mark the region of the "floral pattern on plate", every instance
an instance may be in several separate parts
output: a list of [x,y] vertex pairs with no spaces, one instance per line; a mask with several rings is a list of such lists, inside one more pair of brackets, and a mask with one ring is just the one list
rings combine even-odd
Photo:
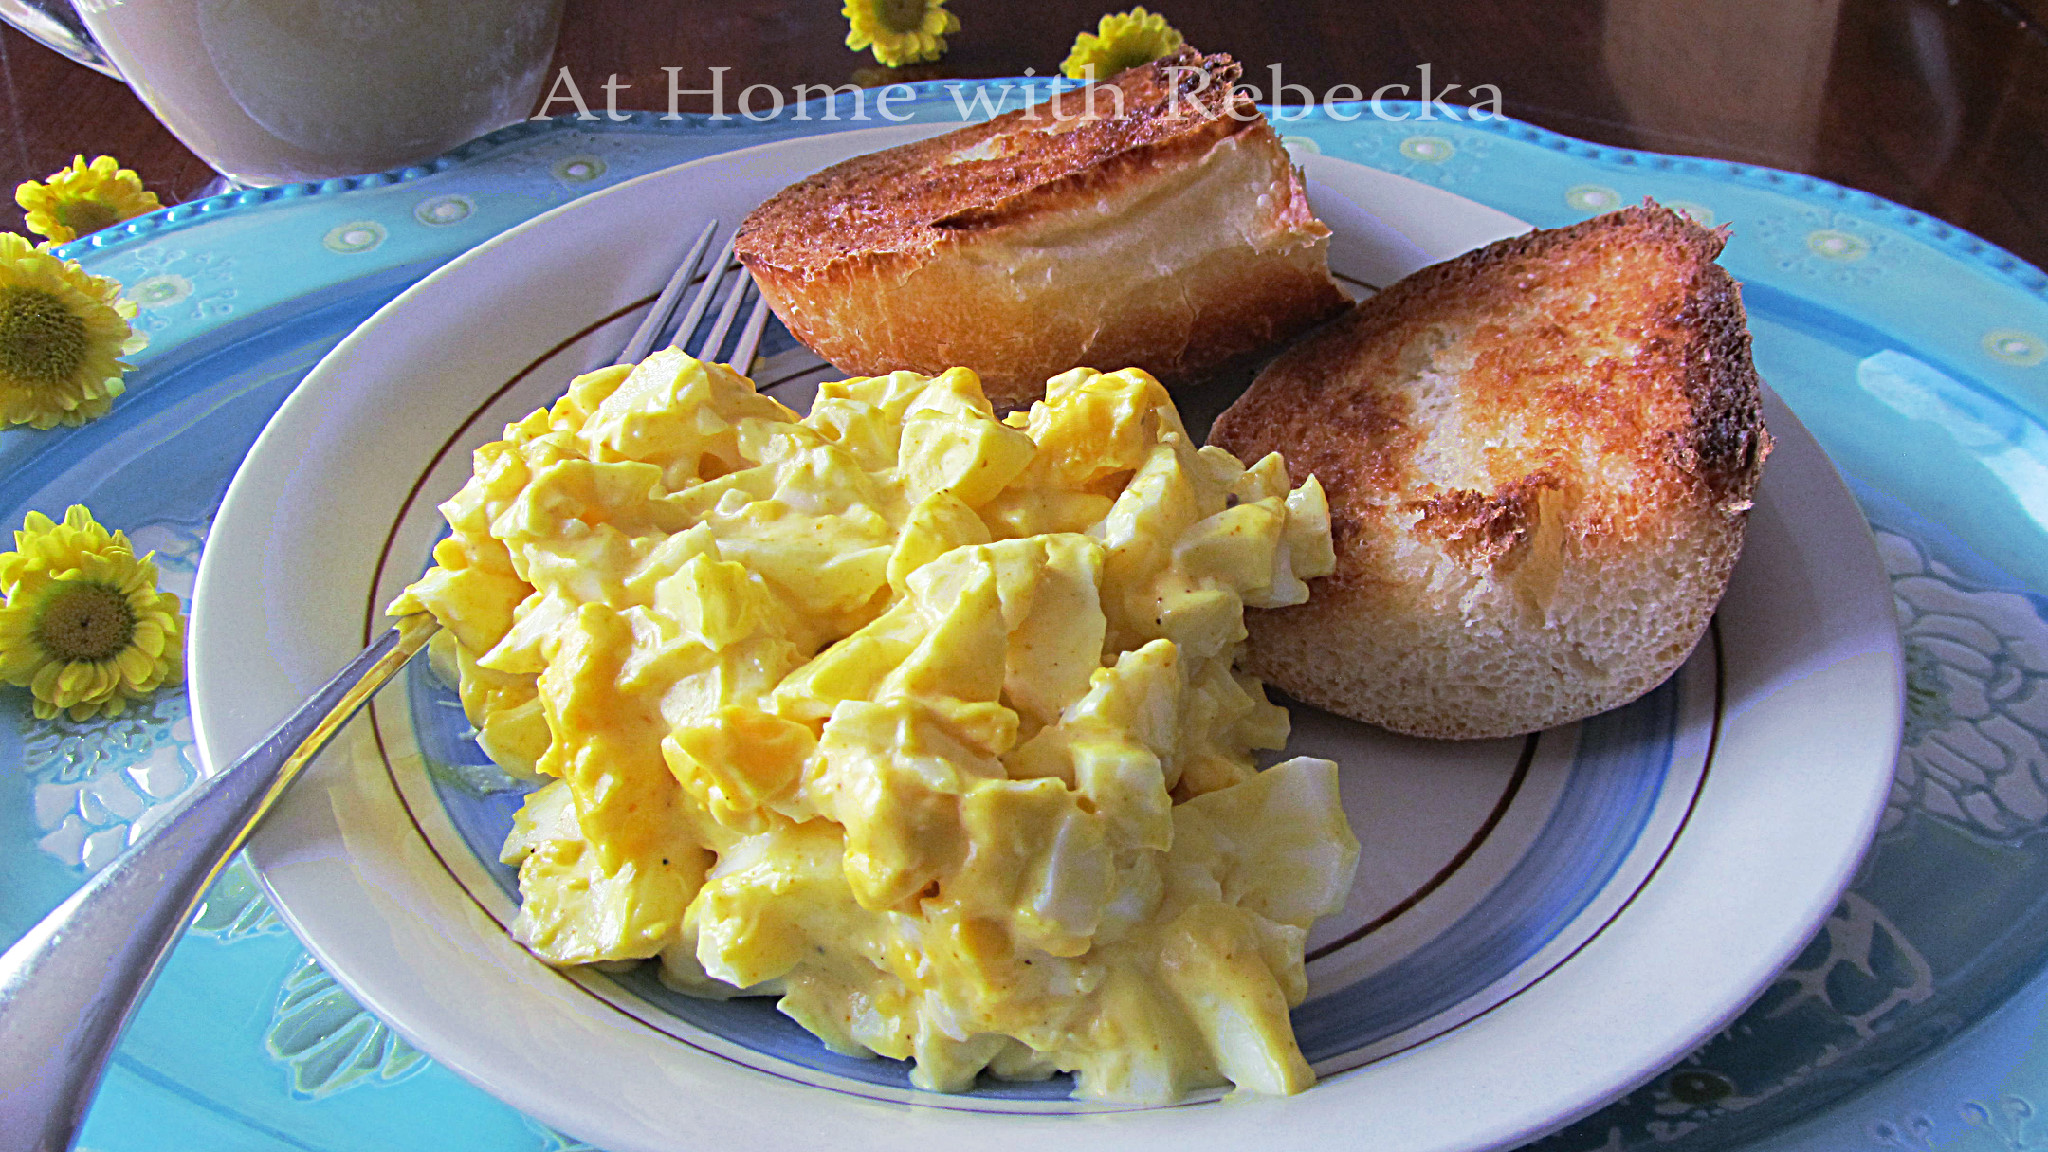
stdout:
[[364,1083],[399,1081],[420,1071],[428,1058],[363,1008],[310,956],[303,956],[283,982],[265,1041],[267,1052],[290,1068],[292,1092],[318,1100]]
[[1901,535],[1879,533],[1879,549],[1892,576],[1907,660],[1908,706],[1899,771],[1883,828],[1895,829],[1911,807],[1992,841],[2008,842],[2041,828],[2048,815],[2048,628],[2034,599],[2020,594],[1976,588]]

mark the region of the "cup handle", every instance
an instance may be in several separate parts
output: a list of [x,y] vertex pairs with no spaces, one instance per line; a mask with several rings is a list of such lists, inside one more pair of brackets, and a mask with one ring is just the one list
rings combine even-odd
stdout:
[[0,20],[13,26],[31,38],[74,61],[92,68],[118,80],[121,74],[98,43],[94,40],[69,0],[0,0]]

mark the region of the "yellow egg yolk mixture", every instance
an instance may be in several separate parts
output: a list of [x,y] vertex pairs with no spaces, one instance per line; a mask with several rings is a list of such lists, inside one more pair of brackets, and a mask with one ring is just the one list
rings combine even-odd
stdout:
[[565,396],[475,452],[473,478],[441,508],[453,532],[392,612],[432,611],[452,638],[461,699],[482,747],[501,766],[537,779],[502,853],[520,872],[519,938],[553,964],[654,959],[671,986],[701,995],[765,995],[835,1051],[914,1060],[918,1087],[963,1091],[982,1073],[1027,1080],[1071,1070],[1082,1097],[1155,1103],[1221,1084],[1289,1093],[1313,1083],[1287,1017],[1307,993],[1302,951],[1310,923],[1342,905],[1358,858],[1330,761],[1297,759],[1257,771],[1252,753],[1285,745],[1289,717],[1232,664],[1244,637],[1243,608],[1295,605],[1334,564],[1323,492],[1313,478],[1294,488],[1277,454],[1246,467],[1223,450],[1193,445],[1163,387],[1142,371],[1064,373],[1029,411],[998,418],[969,370],[829,382],[802,419],[729,368],[670,353],[576,378]]

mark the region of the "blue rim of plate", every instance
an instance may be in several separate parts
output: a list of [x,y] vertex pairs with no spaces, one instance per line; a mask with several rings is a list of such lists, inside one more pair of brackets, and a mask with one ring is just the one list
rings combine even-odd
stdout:
[[[1546,1142],[1546,1148],[1766,1145],[1791,1124],[1934,1053],[2028,982],[2048,952],[2048,914],[2039,789],[1958,744],[1991,718],[2014,746],[2048,732],[2029,704],[2048,579],[2039,517],[1999,506],[1989,528],[1968,518],[1998,500],[2026,501],[2039,438],[2048,275],[1958,228],[1866,193],[1771,169],[1596,146],[1513,121],[1422,124],[1423,105],[1388,105],[1413,121],[1339,125],[1320,112],[1278,126],[1296,145],[1403,172],[1551,227],[1654,191],[1664,201],[1773,196],[1814,231],[1762,252],[1743,249],[1760,225],[1738,212],[1728,262],[1742,267],[1763,354],[1818,331],[1847,348],[1805,393],[1765,368],[1843,465],[1892,565],[1908,639],[1914,694],[1896,804],[1861,875],[1827,930],[1743,1019],[1650,1085]],[[188,574],[212,504],[263,413],[346,327],[427,270],[518,219],[626,176],[700,155],[826,128],[818,103],[811,123],[664,121],[643,112],[616,124],[515,124],[425,165],[370,177],[231,193],[161,211],[58,250],[129,285],[157,279],[173,300],[140,301],[154,339],[114,416],[86,429],[10,435],[0,449],[0,508],[56,510],[72,498],[152,533],[169,586]],[[476,1131],[563,1143],[468,1090],[325,990],[246,882],[231,872],[183,946],[124,1047],[86,1135],[103,1146],[169,1146],[175,1131],[219,1124],[290,1147],[355,1148],[368,1132],[428,1132],[412,1119],[462,1114]],[[92,787],[113,772],[141,780],[94,837],[119,832],[172,795],[191,764],[180,697],[169,697],[116,734],[35,727],[13,700],[14,731],[0,733],[0,758],[21,762],[38,804],[52,787]],[[24,794],[0,802],[12,888],[0,921],[16,933],[83,877],[71,841],[55,842]],[[329,252],[358,261],[256,284],[220,266],[297,223],[287,215],[331,221]],[[259,1017],[254,1061],[228,1051],[253,1039],[191,1027],[209,992],[260,954],[288,979],[241,997]],[[149,422],[207,425],[206,443],[181,440],[171,490],[129,465],[151,454]],[[1932,254],[1944,291],[1909,303],[1878,265]],[[428,189],[456,207],[428,243],[402,244],[411,197]],[[519,166],[552,146],[600,158],[598,168],[520,184]],[[1990,897],[1972,922],[1914,898],[1932,876]],[[1974,708],[1971,653],[2026,690]],[[180,1066],[202,1040],[249,1085],[206,1083]],[[912,117],[951,120],[946,83],[919,84]],[[1953,339],[1929,331],[1943,307],[1982,315],[1978,329]],[[1978,1123],[1972,1102],[1936,1101],[1929,1130]],[[1956,442],[1919,477],[1901,475],[1914,452],[1943,437]],[[1532,192],[1541,153],[1573,183]],[[2013,1100],[2048,1092],[2046,1076],[2011,1088]],[[1841,432],[1861,417],[1901,437]],[[1978,628],[1977,650],[1956,635],[1956,621]],[[1489,148],[1528,162],[1490,165]],[[1817,424],[1806,402],[1831,410]]]
[[[2014,283],[2048,300],[2048,274],[2005,250],[1943,220],[1876,195],[1813,176],[1736,162],[1636,150],[1591,143],[1509,117],[1457,120],[1458,127],[1492,132],[1572,156],[1624,167],[1740,180],[1794,194],[1804,194],[1883,215],[1892,226],[1911,230],[1965,258],[2012,278]],[[524,121],[493,131],[425,163],[377,173],[231,191],[154,211],[58,247],[58,254],[77,259],[235,211],[277,202],[387,187],[450,171],[518,142],[548,136],[564,127],[583,128],[586,122],[566,117]],[[641,109],[600,124],[614,131],[645,131],[651,127],[666,133],[738,133],[778,121],[827,123],[847,103],[835,95],[765,121],[732,116],[716,121],[701,113],[672,118]],[[1064,82],[1019,77],[984,81],[925,81],[907,84],[918,106],[966,87],[1016,85],[1020,101],[1075,86]],[[1349,121],[1332,115],[1332,105],[1300,110],[1265,109],[1281,133],[1296,125],[1324,122],[1352,123],[1366,115],[1362,104],[1337,104],[1354,114]],[[1419,124],[1433,112],[1431,104],[1388,100],[1383,106],[1405,114],[1395,122]]]

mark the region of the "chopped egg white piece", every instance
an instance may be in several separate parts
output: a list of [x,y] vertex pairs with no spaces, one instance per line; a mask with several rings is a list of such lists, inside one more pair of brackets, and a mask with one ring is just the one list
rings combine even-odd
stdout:
[[1258,772],[1251,753],[1285,744],[1288,715],[1235,667],[1245,608],[1297,604],[1333,565],[1327,507],[1313,477],[1293,488],[1277,455],[1246,468],[1224,451],[1193,445],[1163,387],[1141,371],[1065,373],[1029,411],[998,419],[968,370],[828,383],[802,419],[728,368],[665,351],[638,365],[597,371],[475,453],[473,478],[442,509],[453,531],[393,612],[430,611],[448,628],[463,705],[494,761],[540,779],[503,850],[521,875],[520,939],[560,965],[656,958],[672,985],[701,995],[765,994],[836,1051],[914,1060],[918,1086],[963,1091],[981,1074],[1030,1079],[1070,1070],[1083,1097],[1157,1102],[1220,1083],[1285,1094],[1313,1083],[1286,1016],[1306,994],[1302,946],[1311,921],[1341,906],[1358,857],[1329,761],[1295,759]]

